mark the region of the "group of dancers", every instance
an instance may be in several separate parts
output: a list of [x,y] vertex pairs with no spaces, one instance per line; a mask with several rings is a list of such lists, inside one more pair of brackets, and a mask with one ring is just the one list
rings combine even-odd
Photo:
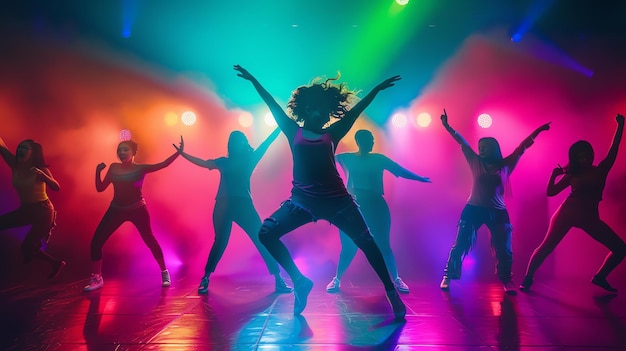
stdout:
[[[227,156],[206,160],[187,154],[182,136],[173,154],[158,164],[139,164],[134,161],[138,147],[132,140],[121,141],[116,151],[120,162],[111,164],[103,178],[104,162],[97,165],[95,175],[96,191],[101,192],[113,185],[113,199],[97,227],[91,241],[92,272],[85,292],[103,288],[102,267],[102,252],[104,244],[122,223],[129,221],[136,227],[160,267],[163,288],[172,284],[160,246],[151,228],[149,214],[142,193],[142,184],[146,175],[169,166],[179,155],[199,167],[220,171],[220,180],[213,213],[214,240],[198,289],[199,294],[207,294],[210,279],[227,246],[233,223],[241,227],[251,239],[262,256],[270,274],[275,277],[275,292],[294,293],[294,314],[303,313],[313,284],[297,267],[288,249],[281,240],[282,236],[307,223],[325,220],[339,228],[342,247],[336,273],[325,289],[330,293],[339,292],[342,278],[359,248],[385,287],[386,295],[396,318],[403,318],[407,310],[398,293],[409,293],[409,288],[399,275],[390,244],[390,210],[383,196],[383,172],[388,171],[397,177],[429,183],[430,179],[407,170],[384,155],[373,152],[374,138],[370,130],[360,130],[354,135],[359,151],[334,155],[336,147],[378,93],[395,85],[400,76],[388,78],[376,86],[361,100],[343,84],[334,83],[335,78],[300,86],[293,92],[285,111],[253,75],[239,65],[234,65],[238,76],[250,82],[273,114],[278,126],[255,150],[241,131],[230,133]],[[445,109],[441,118],[442,125],[460,146],[470,168],[473,180],[470,196],[460,216],[456,238],[449,254],[440,286],[441,290],[450,290],[450,281],[461,277],[462,263],[475,241],[477,230],[484,224],[489,229],[496,258],[496,272],[507,294],[517,294],[512,279],[512,228],[504,199],[505,188],[512,172],[523,154],[541,133],[550,129],[550,122],[535,129],[508,157],[503,157],[498,141],[492,137],[479,139],[477,153],[463,137],[450,126]],[[572,192],[554,214],[544,240],[533,253],[520,289],[530,290],[535,272],[572,227],[580,228],[611,251],[591,282],[611,292],[618,291],[608,283],[607,276],[626,256],[626,243],[599,217],[598,208],[609,171],[615,162],[624,127],[624,116],[617,114],[617,128],[608,155],[596,167],[592,145],[585,141],[578,141],[570,147],[568,165],[554,169],[548,183],[547,196],[553,196],[570,187]],[[14,155],[0,137],[0,153],[12,171],[12,182],[20,200],[19,208],[0,216],[0,230],[31,225],[21,247],[25,263],[35,258],[47,261],[51,266],[50,279],[58,276],[67,262],[47,254],[42,248],[55,224],[56,213],[45,189],[59,190],[59,186],[45,161],[41,145],[32,140],[21,141]],[[280,204],[277,210],[262,221],[254,206],[250,192],[250,179],[254,169],[281,131],[287,137],[292,156],[293,172],[291,196]],[[293,288],[289,287],[280,275],[279,264],[293,281]],[[337,170],[338,162],[347,177],[346,185]]]

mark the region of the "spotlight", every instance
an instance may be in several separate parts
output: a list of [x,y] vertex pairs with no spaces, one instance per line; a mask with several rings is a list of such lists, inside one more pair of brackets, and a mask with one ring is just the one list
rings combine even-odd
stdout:
[[396,3],[402,6],[407,5],[409,1],[410,0],[396,0]]
[[126,141],[131,140],[132,136],[130,131],[126,129],[123,130],[122,129],[119,135],[121,141]]
[[267,125],[273,127],[277,126],[277,124],[271,112],[267,112],[264,117],[264,120]]
[[245,128],[250,127],[253,123],[253,117],[250,113],[246,112],[242,112],[239,116],[238,119],[239,125]]
[[392,125],[397,128],[404,128],[407,124],[407,116],[401,113],[395,113],[392,117]]
[[432,121],[432,118],[430,114],[426,112],[423,112],[417,115],[416,121],[419,126],[425,128],[425,127],[429,126]]
[[195,113],[191,111],[186,111],[182,113],[181,119],[183,124],[189,126],[190,126],[196,123],[197,118]]
[[492,125],[493,121],[491,116],[489,114],[483,113],[478,116],[477,121],[478,125],[483,128],[488,128]]

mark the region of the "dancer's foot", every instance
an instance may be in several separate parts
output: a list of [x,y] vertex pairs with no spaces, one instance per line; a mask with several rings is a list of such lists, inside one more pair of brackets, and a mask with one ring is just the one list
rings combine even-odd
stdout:
[[504,291],[507,295],[513,296],[517,295],[517,291],[514,283],[513,280],[509,280],[506,282],[502,282]]
[[205,276],[203,276],[200,283],[198,287],[198,294],[205,295],[203,294],[208,294],[209,277]]
[[610,285],[606,279],[606,278],[595,275],[591,282],[596,285],[610,292],[617,293],[618,290]]
[[170,287],[171,285],[171,278],[168,270],[166,269],[161,272],[162,276],[162,287]]
[[520,291],[526,292],[530,290],[533,283],[533,278],[527,275],[528,276],[525,276],[522,282],[519,287]]
[[290,293],[294,290],[292,288],[288,286],[280,275],[275,275],[275,292],[278,293]]
[[395,289],[386,292],[387,298],[393,310],[394,315],[396,320],[400,319],[404,319],[406,312],[406,307],[400,297],[397,291]]
[[408,294],[410,291],[408,285],[399,277],[394,280],[394,285],[398,292],[405,294]]
[[295,299],[294,304],[294,315],[301,314],[305,308],[307,303],[308,296],[313,286],[313,282],[309,279],[304,276],[302,276],[294,281],[294,295]]
[[341,285],[340,281],[337,277],[333,277],[333,279],[327,284],[326,289],[327,293],[336,293],[340,292],[340,285]]
[[89,281],[88,285],[85,286],[83,290],[87,292],[96,290],[102,288],[104,283],[103,284],[103,279],[101,274],[98,274],[92,273]]
[[450,288],[450,278],[446,276],[444,276],[440,284],[440,289],[446,291],[448,291]]
[[48,279],[57,279],[60,274],[62,270],[65,266],[66,266],[67,262],[62,260],[57,263],[48,277]]

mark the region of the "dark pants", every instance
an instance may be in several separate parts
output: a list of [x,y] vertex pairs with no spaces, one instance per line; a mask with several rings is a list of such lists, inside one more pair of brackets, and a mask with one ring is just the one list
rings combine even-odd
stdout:
[[445,270],[445,276],[451,279],[460,279],[461,275],[463,258],[468,254],[476,239],[477,231],[483,224],[487,226],[491,234],[491,246],[495,253],[496,259],[496,274],[501,281],[506,283],[511,280],[512,275],[511,271],[513,258],[512,249],[512,228],[507,210],[502,210],[466,205],[462,212],[458,227],[456,239],[450,251]]
[[129,209],[124,209],[109,207],[100,222],[91,241],[91,261],[97,261],[102,259],[102,250],[105,243],[111,236],[124,222],[129,221],[137,228],[143,240],[151,251],[158,263],[161,269],[164,270],[165,266],[162,250],[155,237],[152,231],[150,223],[150,217],[145,205],[137,208]]
[[0,230],[31,225],[31,227],[24,240],[21,246],[21,250],[24,257],[24,262],[29,262],[38,254],[42,247],[43,242],[47,242],[49,238],[51,231],[55,224],[54,221],[55,213],[53,204],[48,200],[33,203],[21,204],[19,208],[15,210],[0,216]]
[[352,240],[364,253],[368,261],[384,284],[386,290],[393,290],[394,286],[386,267],[380,250],[374,241],[359,209],[351,196],[347,195],[343,197],[323,199],[301,198],[295,199],[294,197],[282,203],[280,208],[264,221],[259,233],[259,237],[261,241],[272,255],[290,276],[294,280],[302,276],[286,247],[279,238],[303,225],[320,219],[327,220],[349,236]]
[[279,274],[279,268],[277,263],[259,239],[258,232],[261,225],[261,220],[250,198],[218,198],[214,207],[213,218],[215,237],[205,268],[205,273],[207,276],[214,271],[226,248],[230,237],[233,222],[238,224],[250,238],[260,253],[270,273],[274,275]]

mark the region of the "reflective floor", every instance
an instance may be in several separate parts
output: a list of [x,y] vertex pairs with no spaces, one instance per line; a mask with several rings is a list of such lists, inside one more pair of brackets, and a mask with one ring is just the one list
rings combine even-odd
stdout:
[[439,291],[438,281],[407,281],[412,291],[403,297],[408,309],[405,322],[394,322],[380,284],[344,280],[341,293],[331,295],[325,292],[326,281],[316,281],[307,307],[301,316],[293,316],[293,294],[273,294],[273,280],[269,277],[213,276],[207,297],[196,295],[197,277],[186,276],[184,272],[172,272],[173,284],[170,288],[160,288],[160,276],[156,273],[142,276],[105,276],[105,286],[100,290],[88,293],[81,292],[86,280],[65,280],[21,285],[3,289],[0,293],[0,309],[1,349],[10,350],[535,350],[626,350],[626,305],[624,296],[607,294],[581,278],[566,279],[535,283],[533,292],[506,297],[495,280],[480,282],[468,280],[453,281],[450,292]]

